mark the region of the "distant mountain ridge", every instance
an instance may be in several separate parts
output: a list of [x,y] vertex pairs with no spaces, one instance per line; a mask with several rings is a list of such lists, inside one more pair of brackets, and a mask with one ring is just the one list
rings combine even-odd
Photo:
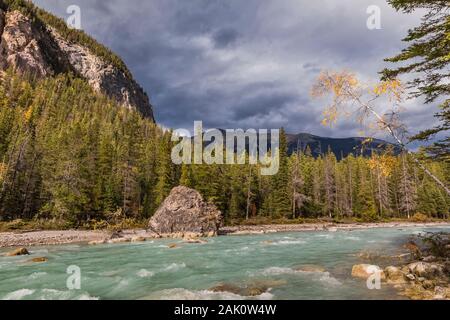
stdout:
[[379,153],[390,148],[397,155],[401,150],[398,145],[379,139],[359,137],[343,138],[338,138],[322,137],[306,133],[300,133],[298,134],[287,134],[288,148],[289,155],[297,151],[297,150],[304,151],[309,148],[313,156],[317,157],[330,151],[334,153],[338,159],[344,158],[349,155],[352,154],[356,156],[369,156],[373,153]]
[[[373,154],[379,153],[390,150],[396,155],[400,153],[401,149],[398,145],[380,139],[361,137],[338,138],[322,137],[307,133],[291,134],[287,134],[288,154],[291,155],[297,151],[304,152],[308,149],[312,156],[316,158],[330,151],[335,154],[336,158],[339,160],[346,157],[351,154],[355,156],[360,156],[369,157]],[[268,150],[271,149],[271,145],[270,130],[267,138]],[[226,130],[222,129],[219,129],[224,137],[226,137]],[[246,139],[245,145],[248,152],[248,139]],[[206,146],[213,142],[212,141],[203,143]],[[237,146],[235,145],[234,151],[237,152]]]

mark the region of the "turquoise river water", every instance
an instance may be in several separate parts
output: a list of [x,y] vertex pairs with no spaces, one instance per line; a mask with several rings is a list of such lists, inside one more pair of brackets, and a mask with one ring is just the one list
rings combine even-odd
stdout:
[[[424,228],[386,228],[350,231],[281,233],[241,236],[226,236],[209,239],[207,244],[186,244],[176,240],[156,240],[148,242],[93,246],[81,245],[67,245],[29,248],[31,256],[9,257],[2,256],[6,249],[0,249],[0,299],[285,299],[402,299],[392,287],[383,284],[380,290],[368,290],[365,281],[351,278],[350,274],[353,263],[362,263],[357,254],[362,251],[381,252],[385,254],[395,254],[404,242],[413,235],[425,231],[450,230],[450,227]],[[223,283],[241,286],[250,286],[254,283],[267,283],[274,287],[259,296],[248,297],[226,292],[213,292],[207,289]],[[67,272],[68,266],[76,266],[80,272],[80,289],[68,288],[67,281],[70,276]],[[320,266],[326,271],[320,272],[298,271],[300,265]],[[28,263],[32,257],[48,257],[47,263]],[[168,248],[170,243],[178,243],[178,248]]]

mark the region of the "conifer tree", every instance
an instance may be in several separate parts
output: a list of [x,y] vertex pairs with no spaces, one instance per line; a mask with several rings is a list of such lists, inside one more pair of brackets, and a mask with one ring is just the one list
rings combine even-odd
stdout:
[[273,176],[272,183],[273,183],[272,187],[273,199],[272,205],[274,210],[273,215],[276,217],[291,216],[292,210],[290,204],[290,196],[288,190],[289,178],[288,155],[287,137],[285,132],[283,128],[280,131],[279,156],[279,170],[277,174]]

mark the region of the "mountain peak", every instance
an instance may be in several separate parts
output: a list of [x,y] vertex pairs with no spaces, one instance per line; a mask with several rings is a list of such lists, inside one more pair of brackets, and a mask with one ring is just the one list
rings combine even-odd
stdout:
[[297,134],[287,134],[288,148],[290,155],[298,150],[303,150],[309,148],[313,156],[317,157],[330,151],[334,153],[338,159],[344,158],[349,155],[352,154],[356,156],[361,155],[366,156],[370,156],[374,153],[378,153],[385,150],[390,149],[396,154],[400,152],[399,146],[383,140],[379,139],[360,137],[338,138],[322,137],[306,133],[301,133]]
[[102,93],[115,100],[127,108],[136,109],[145,117],[153,119],[153,111],[147,95],[134,79],[126,66],[120,58],[108,49],[80,30],[70,29],[64,21],[35,6],[31,2],[23,0],[0,0],[0,69],[12,68],[21,73],[28,73],[38,77],[52,76],[61,73],[72,73],[86,80],[95,91]]

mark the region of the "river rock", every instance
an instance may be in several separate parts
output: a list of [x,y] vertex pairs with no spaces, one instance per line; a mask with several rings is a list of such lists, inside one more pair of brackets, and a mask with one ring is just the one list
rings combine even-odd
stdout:
[[107,242],[111,244],[126,243],[131,241],[131,239],[129,238],[113,238],[115,239],[111,239]]
[[408,280],[412,281],[416,280],[416,278],[414,274],[407,274],[405,275]]
[[136,236],[131,238],[131,242],[145,242],[146,240],[146,238],[142,236]]
[[226,284],[220,284],[213,287],[209,289],[209,291],[216,292],[227,292],[239,295],[242,293],[242,288],[238,286],[232,284],[228,284],[224,283]]
[[410,286],[405,288],[405,289],[401,294],[411,299],[412,300],[429,300],[433,299],[434,295],[434,291],[424,289],[422,285],[418,284],[414,284]]
[[414,241],[408,241],[403,247],[411,252],[414,256],[419,257],[422,255],[421,249],[419,247]]
[[48,260],[48,258],[44,257],[36,257],[30,260],[29,261],[29,262],[40,263],[47,262]]
[[450,299],[450,287],[445,288],[440,286],[436,286],[435,288],[434,286],[434,294],[435,294],[433,298],[437,300]]
[[184,243],[193,244],[206,244],[207,242],[206,240],[200,239],[186,239],[186,237],[183,241]]
[[432,262],[436,260],[436,257],[431,255],[427,256],[422,259],[422,261],[427,262]]
[[353,266],[351,275],[354,277],[358,278],[362,278],[366,279],[374,273],[374,271],[380,273],[381,279],[385,279],[385,275],[384,272],[379,266],[367,264],[359,264]]
[[326,270],[324,267],[316,265],[301,265],[294,268],[295,271],[303,272],[320,273],[326,272]]
[[218,230],[222,223],[222,214],[214,205],[204,201],[203,197],[195,190],[182,186],[180,186],[173,189],[150,220],[149,225],[149,229],[161,235],[165,235],[170,234],[175,235],[179,238],[183,238],[186,233],[194,233],[198,236],[214,236],[218,234]]
[[421,261],[419,262],[415,262],[408,265],[407,268],[411,274],[413,274],[417,277],[422,277],[428,279],[432,279],[436,277],[439,277],[443,275],[444,268],[443,266],[439,264],[431,263]]
[[402,271],[398,268],[393,266],[390,266],[386,268],[385,267],[384,272],[388,283],[393,284],[400,284],[405,283],[407,282],[407,278],[405,276],[404,272]]
[[109,238],[110,240],[115,239],[123,238],[123,231],[121,230],[117,230],[112,232]]
[[186,232],[183,234],[183,238],[186,239],[195,239],[199,238],[200,235],[198,233],[190,232]]
[[424,289],[429,290],[434,289],[435,285],[434,281],[430,280],[424,280],[421,284]]
[[253,297],[261,295],[266,292],[267,292],[269,288],[265,286],[257,286],[253,287],[245,288],[242,293],[243,296],[246,296]]
[[20,248],[16,249],[10,252],[6,253],[6,256],[14,256],[29,255],[29,253],[27,249],[25,248]]
[[273,286],[263,282],[256,282],[254,283],[248,284],[242,287],[237,285],[226,283],[220,284],[209,289],[209,291],[216,292],[227,292],[242,296],[251,297],[259,296],[267,291]]
[[175,239],[181,239],[185,237],[184,233],[182,232],[174,232],[176,233],[171,233],[167,234],[167,236]]
[[104,240],[96,240],[88,242],[88,245],[97,245],[104,244],[108,241]]

